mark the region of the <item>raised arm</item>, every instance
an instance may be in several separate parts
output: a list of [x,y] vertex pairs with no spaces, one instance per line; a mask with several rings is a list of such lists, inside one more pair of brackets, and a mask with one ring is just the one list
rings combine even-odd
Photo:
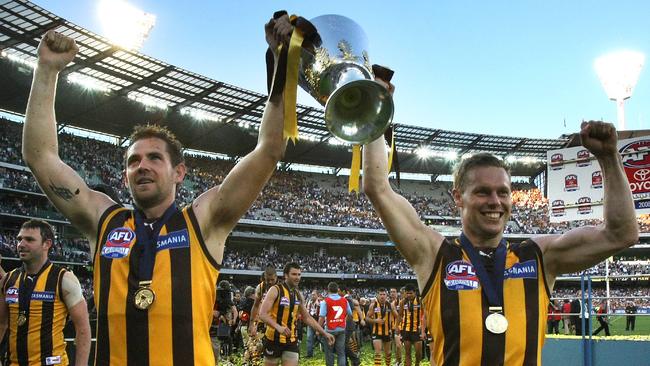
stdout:
[[[405,259],[414,268],[421,288],[430,275],[437,250],[444,237],[426,226],[410,203],[403,197],[395,192],[390,185],[388,177],[388,162],[386,145],[383,136],[363,147],[363,190],[369,199],[387,231],[389,236]],[[387,85],[392,93],[392,84]]]
[[[222,184],[207,191],[195,200],[194,206],[204,236],[215,237],[219,244],[225,239],[240,218],[257,198],[274,171],[279,160],[283,157],[286,147],[286,142],[283,137],[284,109],[283,97],[276,100],[267,100],[266,106],[259,131],[257,146],[236,165],[225,178]],[[276,20],[272,19],[265,27],[266,38],[270,48],[275,51],[279,44],[287,44],[292,28],[287,15]],[[277,54],[274,62],[277,66]]]
[[98,221],[101,214],[114,203],[105,195],[91,190],[75,171],[63,162],[59,157],[54,104],[58,74],[67,64],[73,60],[78,50],[74,40],[49,30],[39,44],[37,65],[34,71],[32,86],[27,107],[22,140],[22,154],[24,160],[31,170],[43,191],[58,210],[70,220],[91,241],[91,252],[94,248]]
[[576,272],[590,267],[618,252],[638,242],[639,230],[630,189],[628,182],[617,147],[617,137],[616,130],[612,124],[596,121],[582,122],[580,135],[583,146],[589,150],[597,159],[601,167],[604,181],[604,222],[599,226],[592,226],[573,229],[562,235],[543,236],[534,239],[539,245],[542,251],[546,270],[547,282],[552,286],[557,275],[564,273]]

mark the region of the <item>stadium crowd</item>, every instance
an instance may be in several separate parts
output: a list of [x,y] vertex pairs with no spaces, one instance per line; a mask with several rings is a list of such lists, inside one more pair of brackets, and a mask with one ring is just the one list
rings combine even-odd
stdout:
[[[328,177],[325,181],[317,174],[287,171],[276,173],[246,215],[246,219],[286,222],[299,224],[380,229],[382,226],[365,196],[348,193],[346,188],[347,180],[343,177]],[[130,195],[122,183],[123,148],[107,142],[61,133],[59,141],[61,156],[92,186],[101,184],[116,188],[116,193],[121,202],[127,204],[131,203]],[[512,222],[505,228],[509,234],[544,234],[561,233],[573,227],[589,224],[597,224],[597,221],[577,221],[570,223],[550,223],[548,217],[548,201],[537,188],[514,190],[512,194],[513,202]],[[178,203],[185,204],[191,202],[197,194],[220,182],[233,165],[231,161],[195,156],[187,156],[188,174],[178,194]],[[449,193],[449,185],[438,183],[440,187],[438,195],[401,192],[411,203],[422,218],[436,216],[457,217],[454,203]],[[19,147],[21,125],[0,119],[0,162],[24,166]],[[39,188],[28,172],[0,167],[0,187],[40,193]],[[4,213],[10,210],[27,215],[40,210],[56,213],[52,206],[34,208],[35,202],[21,202],[11,201],[0,206]],[[650,218],[642,217],[639,222],[643,231],[650,231]]]
[[[248,219],[341,227],[383,228],[365,195],[348,194],[346,178],[299,172],[281,171],[276,173],[246,215]],[[299,254],[280,254],[266,250],[254,253],[227,248],[224,258],[223,268],[242,270],[260,270],[269,263],[283,263],[294,261],[301,263],[305,272],[342,274],[351,273],[374,275],[414,275],[403,258],[397,255],[357,259],[349,257],[324,256]],[[123,148],[107,142],[61,133],[59,139],[60,155],[92,186],[102,184],[116,188],[117,197],[125,204],[131,204],[131,197],[122,184]],[[512,191],[513,209],[512,222],[506,226],[507,232],[515,234],[535,234],[558,233],[579,225],[598,223],[595,221],[552,224],[548,218],[548,201],[537,188],[525,187]],[[25,170],[20,149],[21,125],[0,118],[0,162],[14,165],[18,167],[0,166],[0,187],[41,194],[40,189],[30,174]],[[233,166],[233,162],[199,156],[186,156],[188,171],[187,177],[178,194],[178,200],[182,205],[191,202],[198,193],[222,181],[225,175]],[[448,218],[457,216],[455,205],[449,193],[449,184],[438,182],[436,193],[408,192],[402,189],[401,193],[409,200],[423,219],[434,216]],[[4,194],[0,204],[0,213],[61,220],[65,219],[48,203],[41,199],[26,198],[18,194]],[[52,260],[90,264],[88,244],[84,239],[60,239],[52,254]],[[625,259],[617,258],[609,264],[609,275],[627,275],[650,274],[650,266]],[[0,231],[0,249],[3,256],[15,256],[15,233]],[[632,289],[625,287],[614,290],[617,296],[649,296],[647,288]],[[605,275],[605,264],[601,263],[584,272],[590,275]],[[650,217],[640,217],[641,231],[650,232]],[[374,288],[356,288],[361,297],[373,295]],[[90,296],[91,278],[84,278],[82,282],[86,293]],[[553,296],[560,297],[572,295],[558,290]],[[650,306],[645,298],[639,306]]]

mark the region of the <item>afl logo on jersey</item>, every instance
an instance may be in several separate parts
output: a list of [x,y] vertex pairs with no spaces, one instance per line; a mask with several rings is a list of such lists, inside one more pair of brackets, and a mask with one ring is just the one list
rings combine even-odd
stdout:
[[448,289],[453,290],[473,290],[479,288],[479,282],[474,268],[472,264],[466,261],[458,260],[448,264],[446,268],[446,274],[444,282]]
[[125,227],[121,227],[113,230],[108,234],[107,239],[100,254],[106,258],[115,259],[123,258],[127,256],[133,243],[135,242],[136,234],[130,229]]
[[18,298],[19,296],[18,289],[14,287],[11,287],[6,290],[5,299],[6,304],[13,303],[18,303]]

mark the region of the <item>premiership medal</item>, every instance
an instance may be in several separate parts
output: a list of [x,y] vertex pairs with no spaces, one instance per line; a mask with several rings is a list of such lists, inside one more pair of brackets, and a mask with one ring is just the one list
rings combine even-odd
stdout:
[[505,316],[501,313],[496,312],[489,314],[485,320],[485,326],[491,333],[496,334],[502,334],[507,330],[508,326],[508,321]]
[[154,303],[155,299],[155,295],[154,291],[150,287],[151,281],[140,281],[140,287],[136,291],[134,295],[134,304],[137,309],[142,310],[146,310]]
[[17,324],[19,327],[24,325],[25,323],[26,325],[27,319],[26,315],[24,312],[20,312],[17,319]]

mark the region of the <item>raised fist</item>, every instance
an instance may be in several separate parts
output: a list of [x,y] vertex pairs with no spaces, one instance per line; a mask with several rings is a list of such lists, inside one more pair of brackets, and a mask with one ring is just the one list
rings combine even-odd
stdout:
[[38,66],[50,68],[55,71],[58,72],[64,69],[74,58],[79,49],[78,48],[74,39],[63,35],[54,31],[50,30],[43,37],[38,48]]
[[617,143],[617,132],[615,127],[610,123],[599,121],[589,121],[587,122],[582,122],[580,134],[582,145],[592,153],[596,157],[604,157],[610,154],[618,154]]
[[293,27],[290,22],[289,16],[286,14],[276,19],[271,19],[265,26],[265,32],[266,40],[270,48],[274,53],[277,52],[277,47],[281,44],[288,45],[290,40],[291,35],[293,30]]

